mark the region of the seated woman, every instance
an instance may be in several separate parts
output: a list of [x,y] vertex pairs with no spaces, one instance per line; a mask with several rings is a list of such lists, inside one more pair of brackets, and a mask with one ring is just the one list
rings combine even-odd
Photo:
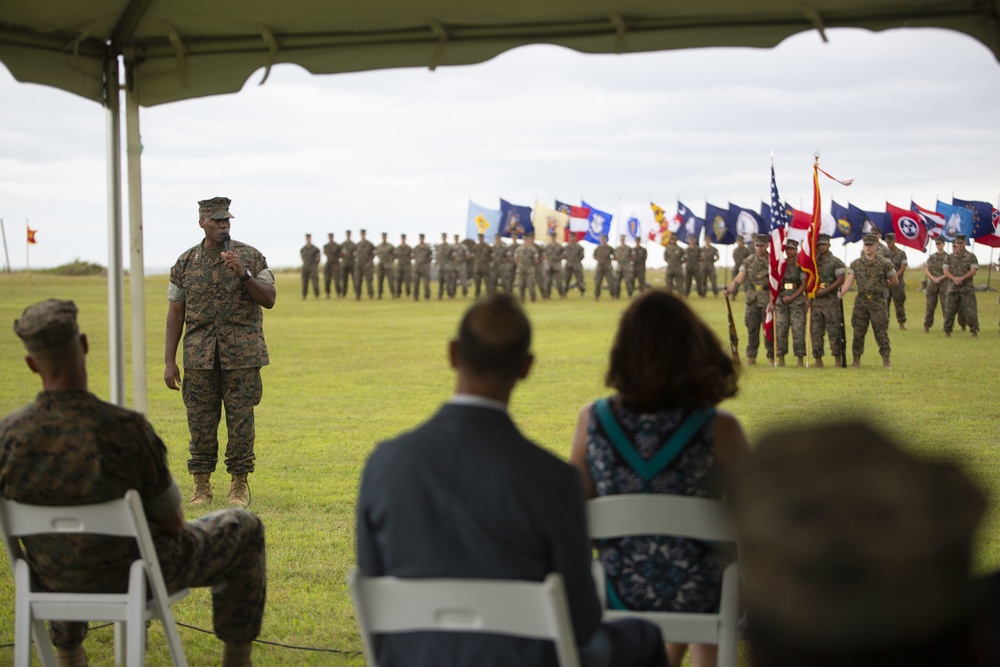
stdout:
[[[737,369],[707,325],[679,298],[659,289],[637,298],[623,314],[610,355],[606,384],[617,392],[582,409],[571,448],[570,462],[580,470],[588,497],[632,493],[661,493],[721,499],[720,469],[749,450],[741,425],[734,416],[715,407],[737,393]],[[648,611],[713,612],[718,609],[723,570],[732,557],[731,552],[697,540],[664,536],[634,536],[601,541],[598,551],[608,577],[609,607]],[[716,664],[717,646],[693,645],[692,666],[701,667]],[[667,643],[669,664],[679,666],[688,645]],[[635,466],[655,459],[658,466]]]

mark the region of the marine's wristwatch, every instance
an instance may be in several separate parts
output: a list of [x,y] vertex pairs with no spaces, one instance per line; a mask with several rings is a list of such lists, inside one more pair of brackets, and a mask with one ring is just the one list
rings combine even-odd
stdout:
[[252,275],[249,269],[245,269],[245,271],[244,275],[240,276],[239,280],[241,283],[246,281],[250,279]]

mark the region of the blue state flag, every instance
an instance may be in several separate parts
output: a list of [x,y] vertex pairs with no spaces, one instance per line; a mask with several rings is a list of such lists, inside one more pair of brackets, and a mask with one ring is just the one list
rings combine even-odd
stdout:
[[[861,220],[862,234],[867,233],[874,229],[879,230],[883,237],[890,232],[894,232],[894,228],[891,214],[887,212],[868,211],[860,209],[856,210],[860,212],[862,218]],[[850,208],[856,208],[852,204]]]
[[969,240],[986,235],[990,235],[994,233],[994,228],[992,220],[992,205],[986,202],[962,200],[952,197],[952,204],[956,206],[964,207],[972,212],[973,227]]
[[530,207],[511,204],[505,200],[500,199],[500,222],[499,224],[501,236],[506,237],[511,237],[514,235],[521,237],[528,233],[534,233],[534,227],[531,221],[531,215],[532,211]]
[[691,210],[678,200],[677,211],[678,228],[676,233],[677,239],[689,245],[698,244],[702,229],[705,225],[705,220],[695,215]]
[[[742,237],[746,242],[751,243],[753,234],[761,233],[765,232],[764,218],[755,211],[734,204],[730,204],[729,209],[730,220],[732,225],[733,243],[736,237]],[[768,217],[770,216],[768,207]],[[762,202],[762,207],[765,206]]]
[[588,227],[584,240],[594,244],[600,244],[600,235],[610,238],[612,217],[613,218],[611,214],[593,207],[586,202],[581,200],[581,206],[590,209],[590,215],[588,219]]
[[964,234],[971,240],[974,227],[973,211],[961,205],[947,204],[938,200],[936,207],[936,211],[946,218],[939,236],[949,242],[954,241],[955,234]]
[[735,243],[735,226],[731,223],[730,208],[722,208],[706,203],[706,212],[705,216],[706,224],[706,236],[716,243],[726,245]]
[[862,240],[864,220],[864,214],[862,210],[852,204],[845,207],[834,201],[831,201],[831,215],[835,221],[835,231],[833,235],[844,239],[844,244],[856,242]]
[[494,241],[501,217],[501,211],[484,207],[475,203],[470,200],[468,204],[467,225],[466,238],[476,240],[479,234],[483,234],[485,242],[491,243]]

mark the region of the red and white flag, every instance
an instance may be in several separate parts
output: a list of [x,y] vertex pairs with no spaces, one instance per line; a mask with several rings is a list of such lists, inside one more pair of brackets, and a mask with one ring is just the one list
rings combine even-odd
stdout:
[[[769,291],[771,299],[775,304],[781,289],[781,284],[786,262],[784,247],[785,241],[788,236],[784,228],[779,227],[772,230],[769,235]],[[773,341],[774,315],[774,310],[770,309],[765,315],[764,328],[765,338],[769,341]]]
[[897,243],[924,252],[926,248],[928,237],[927,229],[918,213],[886,203],[886,210],[891,216]]

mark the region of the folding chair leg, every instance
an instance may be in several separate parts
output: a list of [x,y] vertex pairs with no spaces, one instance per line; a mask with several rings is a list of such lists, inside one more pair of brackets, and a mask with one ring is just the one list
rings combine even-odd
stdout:
[[125,624],[125,632],[126,638],[125,642],[126,662],[126,667],[142,667],[145,657],[147,638],[147,631],[146,624],[140,620],[139,622],[129,622]]
[[124,624],[120,622],[115,622],[113,626],[114,638],[114,663],[115,667],[122,667],[125,656],[125,631]]
[[57,667],[57,659],[44,622],[40,620],[32,620],[32,633],[39,659],[40,664],[44,667]]

